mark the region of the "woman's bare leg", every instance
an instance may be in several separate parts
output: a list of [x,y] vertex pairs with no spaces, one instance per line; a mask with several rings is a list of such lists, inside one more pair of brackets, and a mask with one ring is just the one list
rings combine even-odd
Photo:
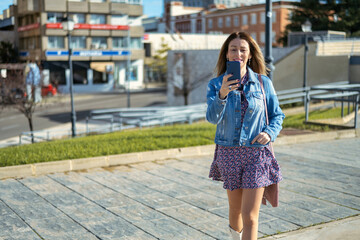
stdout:
[[259,213],[263,195],[264,191],[264,188],[258,188],[256,189],[242,189],[242,204],[241,212],[243,223],[243,227],[244,227],[242,239],[245,240],[256,240],[257,238]]
[[242,195],[242,189],[236,189],[232,191],[228,190],[227,190],[229,205],[229,223],[231,227],[232,228],[238,232],[241,232],[243,228],[243,223],[241,215]]

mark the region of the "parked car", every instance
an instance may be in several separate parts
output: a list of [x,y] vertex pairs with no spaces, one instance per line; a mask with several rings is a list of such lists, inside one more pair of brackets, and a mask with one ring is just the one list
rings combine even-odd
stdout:
[[51,84],[50,84],[46,86],[42,86],[42,91],[41,89],[42,93],[41,92],[42,96],[55,96],[57,93],[57,89]]

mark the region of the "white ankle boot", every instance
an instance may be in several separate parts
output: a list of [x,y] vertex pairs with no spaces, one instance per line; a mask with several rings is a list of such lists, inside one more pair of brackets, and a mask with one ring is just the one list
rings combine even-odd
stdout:
[[233,240],[241,240],[242,238],[242,232],[240,232],[240,233],[236,231],[229,225],[229,230]]

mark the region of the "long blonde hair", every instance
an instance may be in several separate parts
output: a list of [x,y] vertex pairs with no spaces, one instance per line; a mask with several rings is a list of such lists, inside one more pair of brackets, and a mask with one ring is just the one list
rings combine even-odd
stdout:
[[217,76],[219,76],[226,72],[226,64],[227,60],[226,55],[227,54],[229,45],[232,40],[237,38],[242,39],[248,42],[250,50],[250,53],[252,57],[249,66],[254,72],[265,75],[267,70],[262,52],[261,52],[260,48],[257,43],[248,33],[242,32],[232,32],[223,44],[219,55],[216,67]]

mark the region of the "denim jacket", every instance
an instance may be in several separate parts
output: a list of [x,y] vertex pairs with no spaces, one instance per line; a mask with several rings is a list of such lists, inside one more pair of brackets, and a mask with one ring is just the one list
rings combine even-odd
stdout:
[[249,104],[244,117],[243,125],[241,127],[241,95],[239,91],[235,90],[230,92],[224,100],[219,99],[219,92],[221,87],[224,74],[211,80],[208,85],[207,92],[207,109],[206,118],[210,123],[217,124],[215,143],[224,146],[265,147],[258,142],[251,144],[251,142],[259,133],[264,132],[268,133],[272,141],[274,141],[282,128],[282,123],[285,116],[281,109],[271,80],[267,76],[261,75],[264,87],[266,98],[269,121],[269,125],[266,125],[266,119],[263,96],[258,78],[258,74],[254,72],[248,66],[248,80],[244,87],[244,93]]

